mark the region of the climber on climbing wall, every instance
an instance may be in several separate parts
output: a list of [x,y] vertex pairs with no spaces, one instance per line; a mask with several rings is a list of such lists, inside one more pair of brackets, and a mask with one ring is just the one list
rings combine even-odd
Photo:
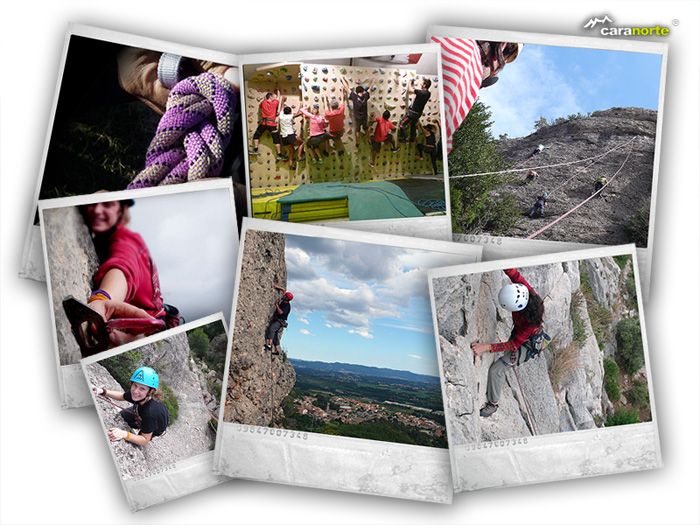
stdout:
[[512,313],[513,327],[509,340],[505,342],[487,344],[476,342],[471,342],[471,349],[477,357],[486,352],[504,352],[504,355],[492,363],[488,371],[487,401],[480,411],[481,417],[488,417],[497,411],[501,393],[505,380],[506,370],[524,363],[535,355],[535,351],[539,346],[543,337],[550,338],[544,332],[542,328],[544,313],[544,302],[534,289],[522,276],[516,268],[503,270],[512,282],[502,287],[498,295],[498,301],[501,307]]
[[[342,139],[345,132],[344,123],[345,125],[345,105],[336,99],[330,100],[324,96],[325,109],[324,116],[328,123],[328,132],[332,141],[334,149],[338,155],[343,155],[345,151]],[[342,98],[345,99],[345,91]]]
[[108,429],[107,433],[110,441],[124,440],[135,445],[145,446],[155,437],[162,435],[167,429],[169,422],[168,410],[162,401],[162,395],[158,392],[159,376],[153,368],[143,366],[136,369],[130,378],[131,384],[128,392],[109,390],[103,387],[92,387],[94,395],[121,401],[126,401],[132,403],[132,407],[120,410],[120,414],[129,427],[138,430],[137,434],[114,427]]
[[546,147],[542,144],[539,144],[529,156],[528,158],[531,158],[542,153],[545,148]]
[[368,101],[370,97],[371,86],[367,88],[358,85],[354,90],[350,90],[346,80],[344,81],[349,92],[348,98],[352,104],[353,122],[353,127],[357,146],[361,143],[361,132],[367,133],[369,129],[368,126]]
[[280,354],[280,341],[279,336],[282,329],[287,327],[287,321],[291,308],[290,302],[294,297],[292,293],[273,283],[273,288],[284,293],[276,304],[275,309],[267,327],[265,334],[265,350],[271,350],[275,354]]
[[418,128],[424,137],[424,142],[416,145],[418,152],[416,158],[419,160],[423,160],[425,154],[429,156],[432,166],[433,174],[437,176],[437,160],[441,154],[441,150],[438,149],[439,139],[439,121],[435,121],[424,126],[418,121]]
[[277,160],[286,160],[286,157],[281,153],[280,135],[278,131],[278,117],[281,105],[279,88],[274,93],[268,92],[260,103],[259,108],[259,124],[253,135],[253,149],[252,154],[255,155],[259,154],[259,146],[260,138],[266,133],[270,132],[277,155]]
[[[162,320],[165,328],[179,325],[182,320],[177,309],[163,303],[157,270],[146,245],[140,235],[127,228],[129,220],[129,208],[135,204],[133,200],[100,202],[79,207],[79,209],[91,233],[100,265],[93,278],[93,291],[87,301],[90,308],[97,312],[107,321],[113,318],[152,318]],[[110,346],[117,346],[143,336],[143,334],[125,333],[117,330],[110,333]]]
[[390,143],[392,152],[399,152],[391,131],[396,128],[395,124],[389,120],[391,117],[391,113],[386,109],[380,117],[376,117],[372,114],[372,119],[375,126],[373,135],[371,141],[371,155],[370,166],[375,167],[376,158],[380,151],[383,143]]
[[310,158],[310,162],[322,163],[321,154],[328,157],[327,143],[330,136],[325,130],[328,124],[327,120],[320,114],[320,108],[319,104],[314,104],[310,112],[306,107],[302,107],[300,111],[309,121],[309,137],[306,144]]
[[414,81],[412,78],[408,92],[409,95],[414,94],[413,102],[400,122],[398,128],[399,142],[406,142],[406,127],[410,127],[409,136],[409,142],[414,143],[416,138],[416,125],[423,113],[425,106],[430,98],[431,94],[430,90],[431,82],[429,79],[424,79],[420,89],[413,89]]
[[538,173],[534,170],[528,170],[525,179],[526,184],[528,184],[535,181],[538,176]]
[[601,176],[596,179],[594,184],[594,188],[591,194],[593,195],[594,194],[598,192],[598,197],[602,197],[602,192],[601,190],[608,184],[608,180],[605,176]]
[[279,129],[281,145],[287,148],[290,165],[290,169],[296,169],[296,160],[301,157],[303,150],[303,142],[296,134],[294,126],[294,120],[302,115],[301,111],[294,113],[291,107],[285,105],[282,112],[279,116]]
[[548,196],[548,192],[545,192],[537,197],[535,202],[526,215],[530,218],[543,218],[545,215],[545,207],[547,202]]

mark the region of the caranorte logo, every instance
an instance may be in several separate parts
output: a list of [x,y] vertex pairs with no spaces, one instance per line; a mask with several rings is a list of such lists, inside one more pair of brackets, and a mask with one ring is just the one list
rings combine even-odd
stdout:
[[670,27],[657,24],[652,26],[622,26],[612,25],[614,22],[611,17],[606,14],[605,15],[592,17],[583,25],[584,29],[593,29],[601,25],[599,32],[601,36],[635,36],[639,37],[658,36],[668,36],[670,33]]

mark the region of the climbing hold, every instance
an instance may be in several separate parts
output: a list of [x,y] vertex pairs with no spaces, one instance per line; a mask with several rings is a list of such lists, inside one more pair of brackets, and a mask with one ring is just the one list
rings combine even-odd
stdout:
[[322,71],[324,74],[328,73],[328,69],[327,67],[323,67],[322,70]]
[[316,67],[315,67],[312,69],[312,73],[315,74],[318,72],[318,68]]
[[308,67],[307,65],[303,65],[302,68],[303,71],[307,71]]
[[291,81],[292,79],[292,75],[286,75],[285,77],[287,81]]

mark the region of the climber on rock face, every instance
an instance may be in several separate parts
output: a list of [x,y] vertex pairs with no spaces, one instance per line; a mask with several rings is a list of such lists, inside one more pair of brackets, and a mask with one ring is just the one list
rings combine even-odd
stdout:
[[598,197],[602,197],[602,191],[599,190],[602,190],[608,183],[607,177],[601,176],[595,180],[594,187],[592,194],[594,194],[598,192]]
[[108,436],[111,441],[124,440],[136,445],[145,446],[155,437],[162,435],[167,429],[169,422],[169,417],[167,409],[161,400],[161,395],[157,390],[159,383],[159,376],[153,368],[143,366],[136,369],[130,378],[131,386],[129,392],[122,392],[93,387],[93,394],[121,401],[128,401],[134,405],[130,408],[121,410],[120,414],[126,423],[133,429],[138,429],[138,435],[115,427],[108,429]]
[[292,293],[279,286],[274,283],[273,288],[284,293],[275,306],[274,312],[266,330],[265,337],[265,350],[271,350],[275,354],[280,354],[280,340],[279,338],[281,330],[287,326],[287,319],[291,310],[290,302],[294,297]]
[[489,369],[487,389],[487,402],[481,409],[479,414],[483,417],[490,417],[498,408],[498,404],[505,379],[506,370],[511,367],[518,366],[527,361],[531,356],[530,350],[536,343],[535,339],[543,333],[542,326],[544,311],[544,303],[538,294],[516,269],[503,270],[513,283],[502,286],[498,298],[500,306],[512,313],[513,327],[510,338],[507,342],[484,344],[477,342],[471,343],[471,348],[476,357],[486,352],[506,352],[503,356],[493,362]]
[[[100,314],[104,320],[128,318],[157,320],[162,321],[160,329],[177,326],[182,321],[176,308],[164,304],[161,294],[158,272],[147,247],[140,235],[127,228],[129,220],[129,208],[135,204],[133,200],[100,202],[79,207],[80,211],[91,233],[100,265],[93,278],[93,291],[87,301],[90,308]],[[117,346],[158,330],[157,328],[148,332],[136,333],[116,330],[109,333],[110,346]]]
[[547,202],[548,196],[548,192],[543,192],[543,194],[539,195],[536,200],[534,204],[528,212],[527,215],[530,218],[543,218],[545,215],[545,207]]
[[542,144],[539,144],[535,149],[530,155],[528,158],[530,158],[536,155],[538,155],[542,153],[545,148],[546,147]]

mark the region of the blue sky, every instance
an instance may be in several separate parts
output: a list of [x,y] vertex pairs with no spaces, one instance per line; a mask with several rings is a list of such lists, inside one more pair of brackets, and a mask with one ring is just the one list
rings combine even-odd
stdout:
[[285,255],[288,273],[288,289],[295,294],[288,328],[284,334],[282,344],[289,357],[298,359],[348,363],[410,371],[418,374],[439,375],[426,273],[425,269],[471,262],[464,256],[355,242],[291,235],[286,235]]
[[507,66],[499,74],[499,80],[495,85],[480,90],[479,99],[491,108],[493,124],[492,131],[494,138],[505,132],[511,137],[519,137],[527,135],[534,131],[534,122],[542,115],[549,120],[575,113],[583,113],[615,107],[637,107],[658,110],[661,55],[644,53],[526,44],[517,60]]

